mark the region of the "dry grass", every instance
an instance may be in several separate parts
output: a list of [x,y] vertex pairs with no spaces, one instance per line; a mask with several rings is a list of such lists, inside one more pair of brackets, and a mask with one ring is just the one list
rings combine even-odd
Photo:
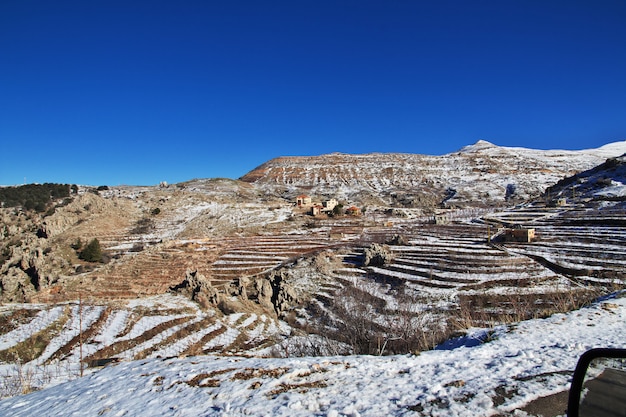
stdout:
[[148,330],[137,337],[132,339],[122,340],[107,346],[82,360],[86,363],[99,359],[109,358],[140,344],[154,337],[167,329],[184,323],[190,320],[190,317],[180,317],[160,324]]
[[206,373],[202,373],[197,375],[188,381],[186,382],[189,386],[202,388],[209,387],[219,387],[221,383],[220,379],[213,378],[216,376],[231,372],[237,369],[234,368],[227,368],[229,369],[218,370]]
[[557,313],[563,313],[578,309],[588,305],[602,294],[601,288],[574,288],[539,294],[520,292],[505,294],[460,295],[458,299],[458,309],[450,318],[451,326],[457,330],[463,330],[473,327],[491,327],[502,324],[507,324],[537,318],[545,318]]
[[28,366],[18,363],[6,369],[4,375],[0,375],[0,398],[6,398],[30,393],[49,383],[52,379],[60,374],[60,369],[43,366]]
[[256,378],[277,378],[283,375],[288,372],[290,368],[284,367],[280,367],[278,368],[264,369],[246,368],[241,371],[236,373],[232,378],[232,380],[248,380]]
[[293,391],[303,394],[307,393],[311,388],[324,388],[328,385],[323,381],[310,381],[298,384],[292,384],[282,383],[267,393],[265,394],[269,398],[274,398],[281,394],[286,392]]
[[85,343],[96,335],[102,328],[108,318],[111,311],[111,308],[106,308],[94,323],[80,334],[74,337],[68,342],[51,355],[47,362],[49,363],[55,360],[60,359],[69,354],[74,347],[81,342]]
[[22,308],[20,309],[14,310],[4,314],[0,314],[0,333],[5,334],[28,322],[34,318],[38,314],[40,310],[36,309],[26,309]]
[[60,334],[64,326],[69,319],[69,307],[66,307],[61,317],[47,327],[37,332],[27,339],[6,350],[0,351],[0,361],[8,363],[27,363],[39,357],[43,352],[53,338]]
[[174,343],[178,340],[182,339],[205,328],[210,326],[215,323],[215,317],[207,317],[201,320],[184,327],[175,332],[160,342],[134,355],[134,359],[136,360],[145,358],[154,352],[162,348]]

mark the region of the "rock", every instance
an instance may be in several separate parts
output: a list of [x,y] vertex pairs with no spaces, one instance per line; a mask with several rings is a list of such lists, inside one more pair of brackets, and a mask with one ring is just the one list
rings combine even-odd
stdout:
[[403,246],[408,245],[408,240],[404,236],[397,234],[390,239],[386,241],[386,244],[391,245],[398,245]]
[[16,267],[12,267],[4,274],[0,278],[1,297],[3,302],[18,303],[28,302],[31,296],[35,293],[35,289],[30,283],[30,278],[24,271]]
[[59,280],[60,272],[68,266],[68,262],[61,257],[56,255],[44,247],[46,240],[37,238],[33,236],[27,236],[16,244],[5,248],[5,261],[0,267],[0,300],[5,302],[22,301],[28,298],[38,291],[51,285]]
[[196,270],[187,269],[185,279],[179,284],[169,288],[170,291],[182,294],[197,302],[204,307],[208,307],[210,305],[218,305],[220,296],[217,291],[205,277]]
[[254,285],[257,292],[257,299],[260,305],[264,306],[273,310],[274,306],[272,301],[273,295],[273,290],[272,285],[268,279],[263,278],[255,280]]
[[382,266],[388,263],[392,260],[393,256],[388,247],[389,246],[374,243],[368,248],[364,250],[363,266]]
[[237,313],[242,311],[242,305],[236,297],[225,297],[220,299],[217,306],[221,312],[227,315]]
[[282,285],[277,285],[277,294],[275,302],[274,307],[277,313],[281,313],[289,310],[295,306],[299,301],[297,297],[296,293],[293,288],[289,285],[283,282]]
[[249,285],[249,279],[244,277],[237,279],[237,286],[238,294],[242,299],[247,300],[248,298],[246,287]]

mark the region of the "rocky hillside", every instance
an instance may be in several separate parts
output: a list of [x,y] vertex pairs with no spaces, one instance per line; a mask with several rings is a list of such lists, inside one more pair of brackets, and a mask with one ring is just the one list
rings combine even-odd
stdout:
[[353,155],[336,153],[318,156],[296,157],[282,157],[271,160],[245,175],[241,179],[264,189],[269,193],[279,193],[292,197],[304,191],[313,195],[332,196],[349,201],[405,207],[438,207],[443,203],[448,206],[471,206],[501,204],[507,201],[522,201],[539,195],[549,186],[564,178],[589,169],[612,157],[616,157],[626,152],[626,141],[613,143],[597,149],[574,151],[545,151],[497,146],[485,141],[479,141],[473,145],[465,147],[457,152],[439,156],[408,154],[375,154]]
[[[287,157],[274,159],[245,175],[240,181],[223,179],[196,180],[168,186],[142,187],[78,187],[69,198],[60,198],[41,211],[10,207],[0,208],[0,301],[11,302],[73,299],[81,292],[103,300],[160,294],[184,280],[189,269],[205,276],[212,285],[227,286],[236,278],[256,276],[278,267],[291,259],[341,244],[345,238],[360,239],[369,229],[404,221],[427,222],[437,208],[471,205],[489,207],[516,203],[541,194],[547,186],[554,185],[549,193],[553,203],[560,197],[583,196],[588,199],[592,190],[603,201],[623,199],[625,141],[583,151],[542,151],[519,148],[505,148],[481,141],[454,153],[442,156],[399,154],[344,155],[334,154],[315,157]],[[368,208],[367,216],[323,221],[293,208],[296,195],[308,192],[316,198],[334,197],[342,202]],[[86,244],[95,239],[102,245],[103,263],[89,262],[79,257]]]
[[[502,148],[483,142],[442,157],[411,155],[333,155],[273,160],[239,180],[207,179],[150,187],[74,187],[68,196],[41,199],[41,208],[0,207],[0,375],[0,399],[46,386],[53,371],[59,380],[76,378],[87,367],[98,367],[112,362],[202,355],[273,356],[282,357],[357,354],[408,354],[432,349],[478,328],[487,329],[576,309],[626,286],[626,232],[624,198],[624,157],[619,155],[626,142],[590,151],[568,152]],[[296,207],[296,195],[309,193],[318,201],[327,196],[365,209],[360,216],[341,213],[310,215],[307,208]],[[508,226],[535,230],[533,242],[502,240]],[[493,340],[493,330],[485,330],[475,343]],[[552,179],[551,188],[543,196],[541,187]],[[524,196],[540,195],[538,199],[519,203]],[[204,387],[204,376],[189,381]],[[37,375],[26,382],[21,375]]]
[[566,203],[568,200],[577,202],[582,201],[626,202],[626,154],[616,157],[610,158],[605,162],[593,168],[563,179],[556,184],[548,188],[546,192],[552,200],[561,201]]

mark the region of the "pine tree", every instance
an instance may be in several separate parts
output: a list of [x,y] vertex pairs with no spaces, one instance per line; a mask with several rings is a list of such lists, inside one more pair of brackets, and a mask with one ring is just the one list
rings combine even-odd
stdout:
[[99,240],[95,238],[80,252],[79,257],[81,259],[90,262],[101,262],[102,258],[102,252]]

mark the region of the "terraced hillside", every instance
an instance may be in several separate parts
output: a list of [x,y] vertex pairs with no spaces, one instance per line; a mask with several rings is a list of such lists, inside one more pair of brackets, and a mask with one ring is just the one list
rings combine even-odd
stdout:
[[[407,353],[429,349],[473,327],[489,328],[580,307],[594,298],[626,285],[626,227],[620,179],[616,176],[611,179],[611,196],[589,193],[575,200],[566,189],[564,203],[544,195],[537,201],[503,210],[486,206],[449,209],[363,203],[364,215],[312,216],[294,206],[290,195],[301,189],[293,184],[278,184],[268,193],[268,182],[253,183],[225,180],[199,180],[170,187],[113,187],[99,195],[88,190],[42,214],[2,208],[0,288],[5,305],[0,306],[0,368],[19,363],[32,369],[53,368],[58,372],[78,372],[81,363],[95,367],[108,361],[201,354],[273,355],[280,356]],[[517,226],[536,229],[537,239],[529,244],[501,241],[502,228]],[[98,239],[106,256],[102,263],[79,259],[81,247],[90,239]],[[454,158],[497,156],[502,151],[484,144],[465,150]],[[362,195],[349,177],[341,177],[337,195],[349,189],[352,197]],[[374,189],[384,186],[385,176],[367,183]],[[591,171],[600,184],[608,183],[597,169]]]
[[288,330],[285,325],[270,317],[247,313],[224,315],[211,311],[201,311],[196,304],[175,296],[159,296],[122,303],[104,303],[100,301],[83,299],[82,303],[74,302],[54,305],[30,304],[2,308],[2,333],[0,337],[0,361],[27,363],[39,366],[57,366],[59,372],[77,372],[81,358],[85,366],[97,366],[112,360],[127,360],[151,357],[167,357],[185,355],[195,355],[213,352],[226,353],[244,353],[248,351],[273,345],[276,339]]
[[[332,283],[324,288],[306,309],[300,311],[301,320],[325,334],[334,333],[339,340],[349,343],[342,335],[351,333],[350,326],[361,326],[360,343],[364,353],[373,353],[387,340],[386,349],[399,352],[411,345],[415,349],[422,349],[436,344],[456,329],[474,326],[485,326],[543,316],[577,307],[601,292],[601,287],[618,287],[624,284],[625,277],[626,233],[607,228],[580,230],[556,226],[545,226],[538,228],[540,240],[531,244],[514,244],[494,245],[486,238],[489,225],[471,223],[441,226],[406,223],[392,231],[404,235],[405,244],[388,245],[389,260],[381,265],[363,266],[363,250],[369,241],[382,241],[381,232],[364,235],[363,246],[344,256],[343,267],[334,271]],[[602,252],[590,241],[599,234],[613,234]],[[567,272],[574,262],[596,266],[574,276]],[[423,340],[409,340],[408,333]],[[566,239],[557,244],[556,236]],[[545,256],[553,261],[544,262]],[[399,322],[404,328],[397,328]]]
[[[624,287],[626,274],[626,233],[623,228],[611,226],[570,226],[567,219],[581,209],[534,209],[489,214],[485,219],[437,225],[418,219],[364,219],[360,228],[337,220],[320,221],[307,233],[286,233],[168,241],[138,253],[129,261],[110,265],[82,276],[90,282],[57,294],[41,292],[41,300],[49,304],[12,304],[1,307],[0,361],[7,363],[18,361],[33,367],[77,374],[80,364],[98,366],[110,361],[212,353],[287,356],[357,353],[380,354],[410,352],[433,348],[453,335],[473,327],[490,327],[576,308],[608,290]],[[181,281],[189,267],[202,274],[230,305],[226,310],[219,305],[202,307],[178,295],[160,295]],[[537,228],[538,241],[528,244],[489,242],[487,236],[496,233],[495,219],[518,217]],[[294,290],[295,298],[285,298],[274,311],[259,303],[258,282],[276,283],[278,278]],[[385,255],[380,262],[367,263],[365,253],[381,243]],[[252,278],[246,291],[240,290],[245,277]],[[234,281],[240,283],[237,292],[229,292]],[[353,233],[332,233],[340,229]]]

